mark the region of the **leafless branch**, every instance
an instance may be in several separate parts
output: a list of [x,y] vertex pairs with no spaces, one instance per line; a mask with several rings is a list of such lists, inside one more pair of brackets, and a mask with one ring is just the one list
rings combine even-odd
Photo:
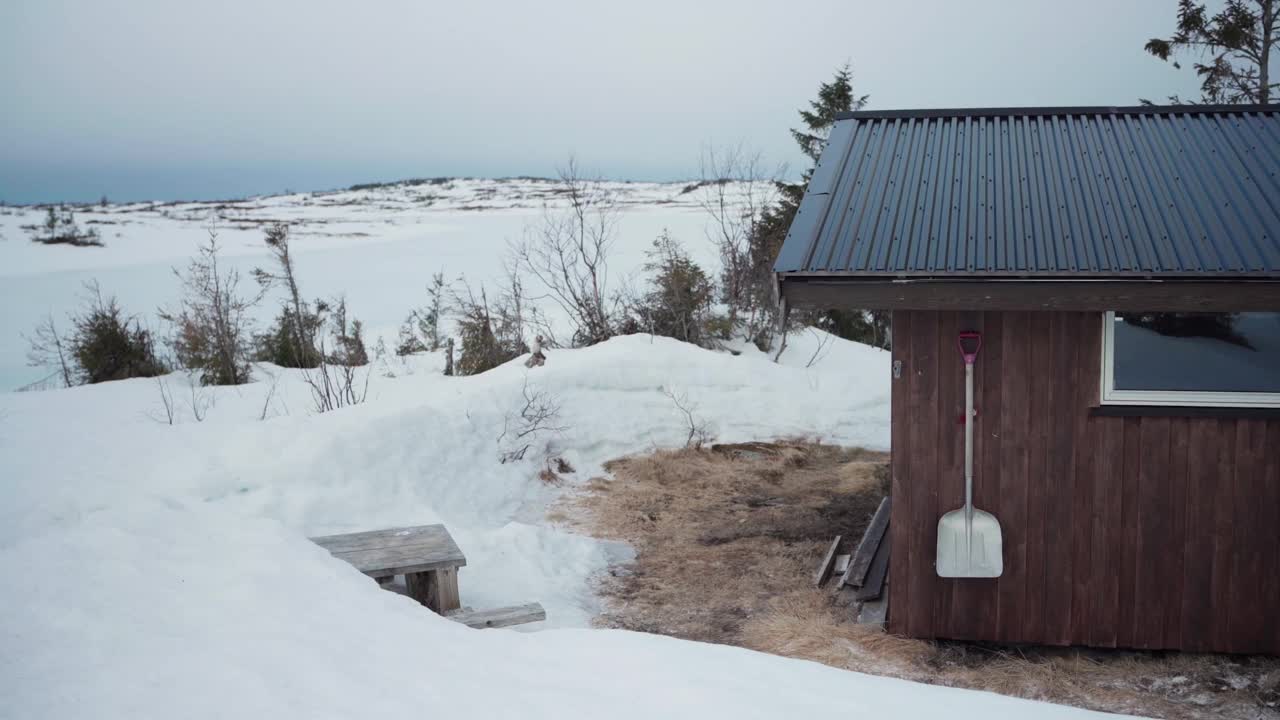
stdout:
[[153,415],[152,417],[159,422],[163,422],[169,425],[173,425],[175,421],[175,405],[171,390],[162,377],[157,376],[156,380],[161,399],[163,415]]
[[811,327],[810,330],[818,340],[818,344],[805,366],[807,368],[812,367],[816,361],[820,359],[820,356],[830,343],[833,336],[831,334],[821,332]]
[[684,418],[688,431],[686,442],[686,448],[699,449],[714,438],[714,434],[709,423],[695,415],[697,405],[689,400],[687,394],[678,392],[667,386],[663,386],[660,391],[669,398]]
[[558,401],[543,390],[530,388],[527,373],[523,380],[521,391],[521,405],[519,409],[507,413],[504,418],[503,429],[497,440],[498,446],[507,448],[499,453],[500,462],[505,463],[523,459],[528,451],[541,436],[563,432],[567,427],[557,424],[561,408]]
[[609,339],[615,332],[608,291],[608,257],[615,240],[618,206],[616,200],[600,181],[584,179],[573,158],[560,173],[560,191],[568,202],[568,208],[562,212],[545,208],[540,226],[527,229],[524,240],[511,248],[519,268],[525,271],[546,290],[545,296],[555,303],[575,323],[574,344],[587,345]]

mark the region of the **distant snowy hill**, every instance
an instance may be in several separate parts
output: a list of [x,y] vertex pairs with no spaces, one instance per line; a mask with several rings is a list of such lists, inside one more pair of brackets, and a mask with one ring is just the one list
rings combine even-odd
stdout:
[[[48,313],[60,319],[74,306],[84,281],[97,279],[105,292],[117,295],[124,309],[152,320],[158,307],[175,302],[179,283],[170,270],[183,266],[214,227],[227,263],[246,273],[266,261],[263,229],[280,220],[291,224],[303,290],[307,295],[325,297],[345,292],[353,315],[364,321],[372,336],[385,335],[390,342],[410,309],[425,302],[425,286],[436,271],[450,280],[463,276],[476,285],[501,281],[503,253],[543,219],[543,213],[564,208],[563,188],[557,181],[541,179],[447,179],[387,184],[355,190],[293,194],[228,201],[144,203],[71,208],[81,229],[97,228],[106,247],[48,246],[31,241],[46,217],[41,207],[0,207],[0,391],[16,389],[48,374],[26,366],[26,347],[20,336]],[[620,211],[616,220],[617,241],[610,259],[610,278],[616,286],[640,269],[653,240],[665,229],[684,244],[694,258],[712,271],[719,261],[706,233],[708,217],[698,204],[706,197],[696,184],[607,182],[601,186],[616,198]],[[257,310],[263,321],[274,315],[278,304],[271,298]]]

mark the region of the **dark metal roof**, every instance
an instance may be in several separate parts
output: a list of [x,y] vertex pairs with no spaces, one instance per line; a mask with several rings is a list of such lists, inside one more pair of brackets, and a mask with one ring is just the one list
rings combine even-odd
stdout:
[[1280,105],[1101,108],[1015,108],[865,112],[848,113],[838,118],[774,268],[784,279],[791,276],[1127,278],[1152,277],[1280,279]]

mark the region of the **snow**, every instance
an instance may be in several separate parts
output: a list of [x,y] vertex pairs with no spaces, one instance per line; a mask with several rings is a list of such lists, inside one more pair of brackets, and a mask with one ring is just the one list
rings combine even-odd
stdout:
[[[798,435],[881,449],[888,447],[889,355],[881,351],[809,331],[794,334],[778,363],[748,345],[717,353],[656,336],[632,335],[580,350],[548,349],[546,366],[528,371],[518,360],[476,377],[443,377],[439,354],[387,360],[372,367],[367,403],[317,416],[300,372],[257,364],[251,385],[200,389],[184,374],[0,397],[0,718],[266,717],[283,718],[403,717],[431,713],[468,717],[792,717],[808,713],[881,713],[894,717],[1085,717],[1091,713],[975,692],[912,684],[741,650],[626,632],[587,629],[597,609],[591,578],[630,552],[626,546],[580,536],[546,519],[549,507],[618,456],[684,443],[684,420],[668,395],[675,394],[725,442]],[[492,273],[494,227],[516,227],[523,200],[505,196],[502,209],[448,212],[437,221],[458,223],[453,235],[394,235],[406,196],[435,186],[369,190],[379,205],[340,206],[341,195],[259,199],[257,213],[308,214],[320,206],[376,216],[364,224],[386,224],[388,239],[314,237],[301,272],[309,279],[328,273],[358,308],[395,307],[375,322],[398,321],[408,304],[379,297],[414,293],[390,268],[439,254],[414,248],[445,237],[461,262]],[[158,279],[200,239],[195,219],[167,222],[155,207],[116,208],[150,230],[100,249],[44,247],[11,236],[0,246],[0,302],[5,302],[3,357],[9,369],[22,348],[13,331],[87,275],[133,280],[110,289],[167,298],[173,289]],[[483,608],[536,600],[545,605],[549,621],[512,630],[476,631],[440,618],[403,596],[388,592],[308,541],[307,536],[433,522],[445,522],[469,560],[459,576],[463,604]],[[558,403],[557,431],[542,433],[523,461],[501,463],[503,427],[518,410],[526,387]],[[638,202],[623,220],[628,227],[671,224],[678,212]],[[553,485],[537,478],[547,456],[563,457],[575,468]],[[175,399],[175,422],[169,424],[160,398],[162,384]],[[259,232],[231,242],[253,260]],[[466,203],[497,202],[475,180]],[[178,205],[169,211],[197,215],[207,206]],[[644,193],[679,193],[667,186]]]
[[[31,241],[46,212],[39,207],[0,207],[0,384],[0,390],[17,389],[49,374],[26,366],[26,345],[19,338],[49,313],[59,321],[76,306],[84,281],[97,279],[105,293],[116,295],[124,309],[155,325],[155,309],[174,304],[180,288],[171,268],[184,266],[215,227],[225,264],[244,274],[268,262],[263,237],[266,223],[289,221],[298,271],[308,298],[346,294],[353,317],[362,319],[371,337],[384,336],[393,344],[398,327],[412,308],[424,304],[431,273],[442,272],[451,281],[463,275],[474,284],[501,282],[503,253],[541,222],[545,211],[555,212],[566,204],[553,181],[526,179],[496,180],[456,179],[443,182],[325,193],[304,193],[221,202],[141,203],[75,208],[75,221],[83,229],[98,227],[106,247],[47,246]],[[693,258],[708,268],[716,264],[715,248],[706,238],[707,215],[699,206],[704,191],[686,191],[689,184],[608,182],[605,188],[618,200],[617,239],[609,261],[614,288],[641,268],[653,240],[666,228],[687,247]],[[257,310],[258,320],[274,317],[278,303],[265,302]]]

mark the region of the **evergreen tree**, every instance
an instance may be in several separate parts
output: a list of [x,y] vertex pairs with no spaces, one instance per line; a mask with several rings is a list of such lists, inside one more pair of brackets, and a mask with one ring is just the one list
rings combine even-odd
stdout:
[[[1165,61],[1180,53],[1197,52],[1206,62],[1195,62],[1193,66],[1201,81],[1202,102],[1218,104],[1251,103],[1267,104],[1280,84],[1271,82],[1269,68],[1272,50],[1280,49],[1280,0],[1228,0],[1218,13],[1210,16],[1205,5],[1191,0],[1178,0],[1176,32],[1169,39],[1153,38],[1144,45],[1147,52]],[[1176,94],[1168,99],[1178,105],[1183,101]],[[1174,67],[1182,67],[1175,59]]]
[[[804,171],[800,184],[778,183],[780,200],[765,211],[750,240],[750,254],[754,293],[752,300],[758,307],[772,307],[772,279],[773,265],[798,208],[814,169],[812,165]],[[863,109],[869,95],[856,95],[853,90],[851,66],[846,64],[837,70],[831,80],[820,85],[816,99],[809,102],[809,108],[798,111],[804,127],[791,130],[792,137],[815,166],[825,145],[832,126],[840,113]],[[883,311],[841,310],[795,312],[797,321],[819,327],[841,337],[881,347],[888,347],[888,313]],[[752,338],[761,348],[767,345],[768,337]]]
[[[869,96],[865,95],[855,97],[852,88],[852,68],[847,63],[836,71],[835,75],[831,81],[820,85],[817,99],[810,102],[810,109],[798,111],[805,126],[803,129],[791,129],[791,134],[806,156],[816,164],[828,139],[830,128],[840,113],[858,110],[865,106]],[[811,173],[811,169],[805,172],[806,181]]]
[[707,345],[710,341],[711,310],[714,297],[714,287],[710,278],[689,256],[682,246],[664,229],[661,235],[654,241],[644,268],[649,274],[650,289],[634,307],[635,321],[639,328],[652,334],[670,337],[689,343]]

